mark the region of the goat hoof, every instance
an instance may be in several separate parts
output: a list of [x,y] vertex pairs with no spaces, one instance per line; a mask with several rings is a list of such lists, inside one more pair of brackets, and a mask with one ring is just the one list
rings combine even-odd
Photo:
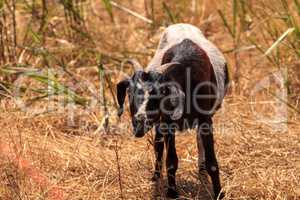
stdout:
[[225,193],[224,192],[220,192],[219,195],[215,196],[215,198],[216,200],[220,200],[224,198],[225,197]]
[[153,178],[152,176],[151,181],[155,182],[159,180],[160,178],[160,173],[154,173]]
[[179,196],[178,191],[177,193],[176,189],[170,188],[168,188],[167,193],[167,197],[173,199],[177,199]]

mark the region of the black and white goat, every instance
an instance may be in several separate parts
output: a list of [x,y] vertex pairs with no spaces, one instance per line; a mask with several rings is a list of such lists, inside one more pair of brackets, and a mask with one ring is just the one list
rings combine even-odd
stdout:
[[126,94],[128,94],[134,135],[137,137],[143,137],[154,125],[156,131],[154,148],[156,156],[155,170],[153,180],[159,179],[162,166],[162,159],[165,141],[167,154],[166,157],[166,162],[168,182],[168,189],[167,196],[175,199],[178,195],[176,190],[175,175],[178,165],[178,159],[175,147],[175,131],[193,128],[197,128],[198,132],[197,136],[197,140],[199,156],[199,172],[205,168],[211,178],[213,186],[215,197],[222,197],[219,175],[219,169],[214,150],[214,145],[212,129],[212,117],[221,104],[225,94],[227,85],[229,81],[226,62],[221,52],[209,41],[205,37],[197,27],[187,24],[175,24],[167,28],[162,35],[158,48],[154,57],[144,72],[140,66],[131,78],[121,81],[117,86],[117,97],[120,108],[119,115],[122,115]]

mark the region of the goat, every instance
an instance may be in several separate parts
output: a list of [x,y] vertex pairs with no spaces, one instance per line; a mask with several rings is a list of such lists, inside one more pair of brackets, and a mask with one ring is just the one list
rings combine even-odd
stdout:
[[219,169],[214,150],[214,145],[212,129],[212,117],[221,105],[223,99],[225,95],[229,79],[226,62],[221,52],[209,41],[205,37],[197,27],[187,24],[176,24],[168,27],[163,33],[160,40],[158,48],[153,58],[145,70],[135,62],[135,66],[137,69],[130,79],[126,79],[118,83],[117,88],[117,98],[119,106],[119,116],[121,116],[124,109],[124,103],[127,92],[129,98],[130,110],[134,135],[137,137],[142,137],[155,125],[155,140],[154,147],[156,158],[155,169],[153,179],[154,181],[160,178],[163,152],[165,143],[167,151],[166,161],[168,184],[167,196],[171,198],[177,198],[175,175],[178,167],[178,159],[175,146],[175,131],[197,128],[197,140],[199,156],[199,173],[205,169],[208,173],[212,181],[215,198],[221,198],[225,195],[221,191],[221,187],[219,175]]

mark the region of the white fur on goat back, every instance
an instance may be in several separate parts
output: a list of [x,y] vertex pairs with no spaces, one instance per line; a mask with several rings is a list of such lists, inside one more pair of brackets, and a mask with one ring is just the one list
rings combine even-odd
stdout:
[[166,51],[175,45],[181,43],[184,39],[189,39],[198,45],[204,50],[209,58],[214,70],[215,76],[217,81],[218,95],[218,99],[221,103],[224,97],[225,93],[225,81],[226,75],[225,73],[226,61],[223,55],[219,49],[215,45],[205,38],[203,34],[200,29],[192,25],[180,23],[181,24],[175,24],[170,26],[166,28],[162,34],[158,47],[154,56],[147,67],[147,71],[157,70],[162,63],[162,58]]

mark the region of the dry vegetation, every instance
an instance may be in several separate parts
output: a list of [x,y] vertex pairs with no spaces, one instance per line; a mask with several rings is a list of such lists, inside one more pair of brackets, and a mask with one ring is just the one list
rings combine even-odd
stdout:
[[[192,23],[200,27],[208,38],[219,46],[224,53],[231,67],[232,88],[225,100],[224,105],[215,118],[215,136],[217,155],[220,165],[222,182],[228,199],[246,199],[293,200],[300,199],[300,124],[299,120],[300,64],[300,2],[296,0],[179,0],[173,1],[149,0],[115,0],[0,0],[0,170],[0,199],[69,199],[73,200],[98,199],[164,199],[165,177],[157,184],[150,182],[154,159],[152,144],[152,132],[142,139],[132,138],[128,114],[121,119],[117,119],[114,97],[114,84],[122,78],[119,73],[107,74],[108,70],[119,70],[124,59],[132,57],[137,58],[145,66],[153,54],[159,38],[159,34],[166,25],[178,22]],[[193,131],[178,134],[176,144],[180,160],[177,180],[180,194],[183,199],[210,199],[209,188],[201,184],[197,178],[197,157],[195,135]],[[271,118],[279,114],[283,116],[282,121],[265,123],[261,116]],[[258,82],[267,88],[256,92]],[[268,79],[273,72],[277,73],[280,81],[273,77]],[[130,73],[130,67],[125,66],[126,71]],[[269,87],[266,80],[270,80]]]

